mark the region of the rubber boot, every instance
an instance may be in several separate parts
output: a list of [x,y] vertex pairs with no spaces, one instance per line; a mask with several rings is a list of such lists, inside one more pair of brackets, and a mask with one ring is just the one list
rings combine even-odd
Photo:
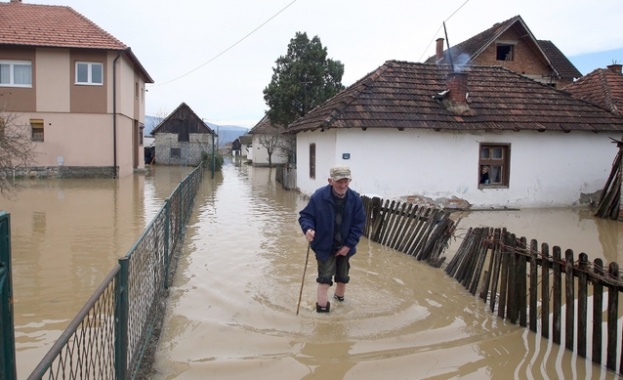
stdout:
[[324,306],[320,306],[317,302],[316,305],[316,309],[317,313],[329,313],[330,309],[330,302],[327,302],[327,305],[323,307]]

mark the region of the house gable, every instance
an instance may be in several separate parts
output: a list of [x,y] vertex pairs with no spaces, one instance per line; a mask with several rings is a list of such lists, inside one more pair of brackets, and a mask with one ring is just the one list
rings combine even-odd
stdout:
[[465,65],[500,65],[538,81],[555,85],[559,89],[582,75],[556,46],[550,41],[536,39],[520,16],[516,16],[508,20],[494,25],[490,28],[446,50],[443,49],[443,37],[437,40],[436,55],[426,60],[427,63],[437,63]]
[[188,142],[190,134],[209,134],[213,136],[214,132],[186,103],[182,103],[157,126],[152,130],[152,135],[156,136],[160,133],[178,134],[178,141],[182,142],[183,141]]

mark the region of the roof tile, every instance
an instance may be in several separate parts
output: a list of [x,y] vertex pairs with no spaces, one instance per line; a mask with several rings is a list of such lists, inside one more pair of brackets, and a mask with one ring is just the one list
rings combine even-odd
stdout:
[[576,99],[568,94],[532,80],[502,67],[482,66],[473,66],[468,69],[468,99],[469,113],[458,115],[436,99],[442,91],[447,90],[446,78],[450,71],[449,65],[388,61],[381,66],[289,126],[288,130],[293,132],[331,128],[405,128],[445,130],[514,130],[563,131],[582,130],[623,132],[623,119],[592,104]]
[[18,45],[75,48],[87,48],[117,50],[127,50],[127,46],[78,12],[69,7],[63,6],[37,5],[14,2],[0,3],[0,45]]

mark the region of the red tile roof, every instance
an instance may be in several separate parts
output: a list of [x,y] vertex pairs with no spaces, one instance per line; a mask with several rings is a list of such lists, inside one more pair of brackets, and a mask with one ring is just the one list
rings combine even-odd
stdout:
[[605,69],[597,69],[564,88],[564,90],[568,92],[576,98],[590,102],[618,115],[623,116],[623,75],[621,72],[621,65],[613,65]]
[[44,5],[26,4],[19,2],[1,2],[0,7],[0,45],[42,47],[73,48],[98,49],[120,51],[124,52],[143,74],[147,83],[153,83],[153,79],[149,75],[130,48],[81,14],[69,7]]
[[482,66],[472,66],[467,70],[468,112],[458,113],[446,107],[440,94],[447,90],[446,78],[450,72],[450,65],[441,65],[392,61],[386,63],[289,126],[288,130],[296,132],[326,128],[405,128],[464,131],[475,130],[491,130],[584,131],[610,131],[623,132],[623,119],[594,105],[574,98],[568,94],[532,80],[502,67]]
[[25,4],[17,2],[0,3],[0,45],[18,45],[56,47],[105,49],[112,50],[127,50],[127,46],[104,30],[82,15],[69,7]]
[[276,131],[280,132],[284,132],[285,128],[271,124],[269,119],[266,114],[247,134],[272,134]]

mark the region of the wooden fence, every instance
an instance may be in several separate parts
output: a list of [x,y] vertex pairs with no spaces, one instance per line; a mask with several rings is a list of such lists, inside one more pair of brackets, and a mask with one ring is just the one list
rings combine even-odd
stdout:
[[381,198],[362,196],[367,218],[364,235],[371,240],[399,251],[413,256],[418,260],[424,260],[434,267],[440,267],[445,258],[440,255],[447,246],[455,227],[455,222],[449,218],[451,213],[445,210],[420,206],[415,204],[397,201],[383,200]]
[[586,253],[581,253],[576,261],[572,250],[565,250],[564,257],[560,247],[554,246],[551,254],[547,243],[538,244],[536,240],[527,241],[525,237],[518,238],[504,229],[482,228],[470,228],[455,255],[446,267],[446,271],[474,295],[478,294],[494,313],[512,323],[527,327],[558,344],[562,344],[582,357],[589,358],[595,363],[603,365],[605,352],[605,367],[623,374],[623,352],[617,352],[617,342],[621,337],[618,326],[621,313],[619,306],[619,295],[623,288],[623,283],[618,264],[614,262],[604,267],[602,259],[595,259],[591,264]]
[[276,173],[276,181],[281,183],[283,189],[290,190],[297,188],[296,178],[297,174],[297,170],[292,168],[287,167],[287,166],[281,166],[277,168]]

